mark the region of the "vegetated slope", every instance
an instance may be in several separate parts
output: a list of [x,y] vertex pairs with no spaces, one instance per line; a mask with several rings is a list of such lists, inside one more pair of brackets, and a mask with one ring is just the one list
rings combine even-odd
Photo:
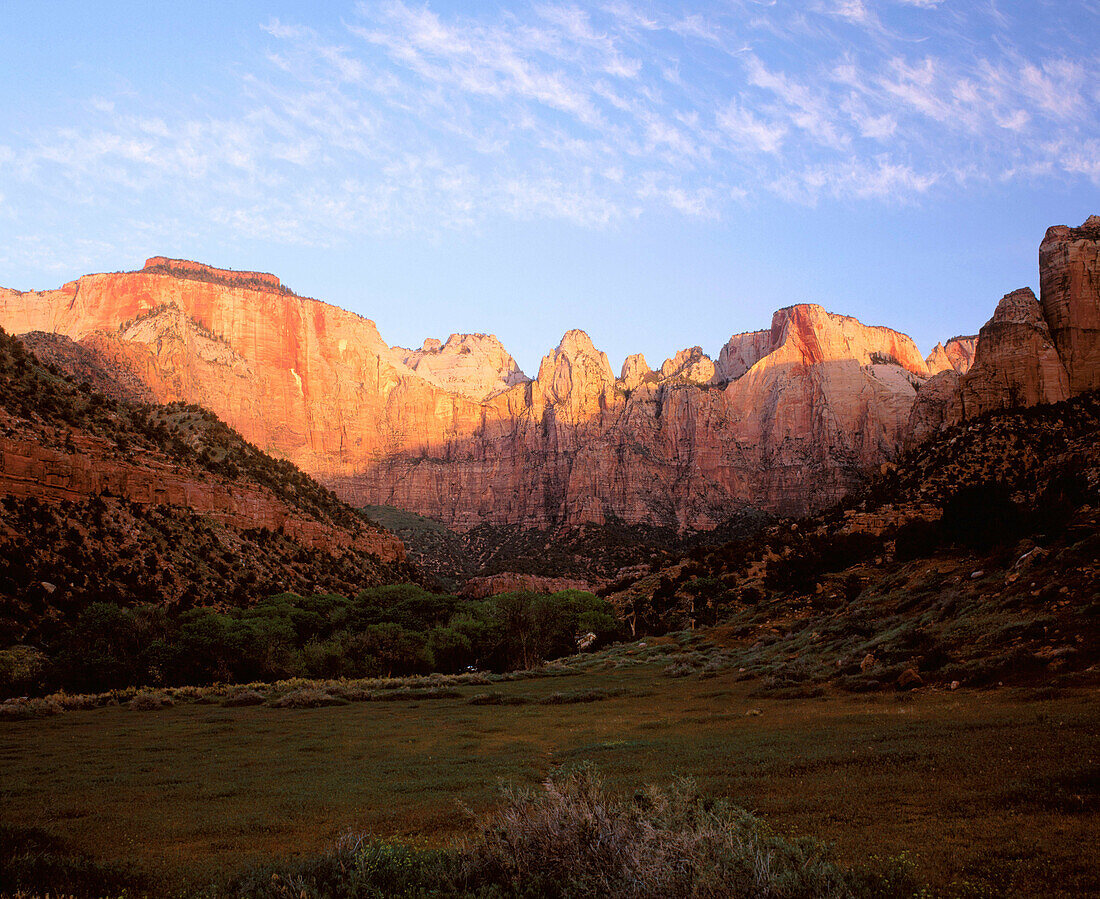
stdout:
[[882,471],[865,492],[823,515],[773,526],[757,536],[710,550],[700,549],[674,565],[632,582],[621,582],[604,591],[640,634],[694,625],[718,625],[709,636],[720,647],[691,661],[683,669],[738,667],[746,677],[762,677],[768,689],[805,689],[807,684],[830,681],[854,690],[932,682],[970,684],[1036,679],[1095,670],[1100,645],[1100,392],[1095,391],[1061,403],[987,415],[951,429]]
[[186,405],[148,406],[110,399],[42,364],[14,338],[0,331],[0,644],[33,643],[46,629],[68,626],[90,603],[101,600],[123,605],[161,601],[178,609],[207,605],[243,605],[281,590],[354,592],[365,586],[411,579],[402,543],[290,464],[262,454],[206,410]]
[[115,400],[126,400],[137,403],[154,403],[155,399],[153,392],[131,369],[96,349],[97,340],[90,340],[86,343],[78,343],[63,335],[42,331],[33,331],[19,336],[19,340],[29,349],[42,364],[59,370],[67,375],[77,384],[85,384],[93,391]]
[[369,506],[364,509],[369,516],[399,536],[405,544],[410,558],[425,574],[433,576],[446,590],[485,584],[485,592],[500,592],[495,588],[512,589],[523,578],[575,580],[594,590],[620,579],[658,569],[696,547],[722,544],[736,537],[751,535],[774,521],[773,515],[748,512],[733,516],[712,531],[688,531],[677,533],[674,529],[625,524],[613,521],[543,530],[481,524],[461,534],[434,520],[390,506]]

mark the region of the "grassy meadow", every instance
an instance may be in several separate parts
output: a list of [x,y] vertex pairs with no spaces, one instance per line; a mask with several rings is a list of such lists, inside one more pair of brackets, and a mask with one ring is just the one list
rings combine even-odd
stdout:
[[918,877],[942,896],[1100,894],[1095,848],[1100,843],[1099,758],[1100,711],[1092,688],[964,690],[777,698],[733,669],[674,677],[682,647],[666,637],[551,666],[536,677],[450,678],[448,687],[377,702],[384,690],[363,694],[366,699],[310,709],[229,704],[215,692],[151,712],[118,705],[0,723],[0,827],[37,828],[94,860],[129,865],[157,884],[183,888],[274,859],[321,853],[350,831],[434,846],[455,842],[500,801],[500,782],[538,785],[554,772],[586,761],[594,763],[611,786],[628,794],[647,783],[667,784],[676,774],[693,777],[704,796],[722,797],[759,814],[778,834],[815,836],[834,844],[839,860],[855,866],[906,853]]

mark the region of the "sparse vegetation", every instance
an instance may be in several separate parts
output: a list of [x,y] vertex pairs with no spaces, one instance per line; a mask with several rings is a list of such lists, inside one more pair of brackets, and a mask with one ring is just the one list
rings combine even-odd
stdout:
[[[126,707],[136,692],[120,691],[90,710],[81,696],[51,699],[84,711],[4,722],[0,735],[4,797],[0,817],[15,832],[30,819],[47,829],[61,857],[108,870],[126,860],[155,894],[194,895],[215,879],[221,895],[249,895],[276,875],[292,894],[356,895],[351,889],[390,891],[389,865],[424,867],[410,882],[429,895],[438,875],[479,895],[517,895],[493,850],[477,865],[478,842],[501,826],[522,846],[528,816],[531,840],[556,820],[563,822],[562,843],[524,847],[523,876],[538,876],[539,852],[565,858],[584,821],[584,792],[563,785],[578,764],[595,763],[607,781],[597,794],[608,828],[648,828],[706,850],[708,812],[729,809],[748,829],[733,831],[774,851],[772,872],[797,884],[805,873],[787,870],[790,846],[807,846],[806,858],[849,879],[850,895],[911,896],[914,883],[929,884],[926,895],[960,899],[977,895],[1086,895],[1100,884],[1081,851],[1098,837],[1097,779],[1089,757],[1098,721],[1092,691],[1066,685],[1056,692],[946,690],[852,695],[827,688],[811,699],[765,690],[730,666],[703,677],[706,664],[726,649],[703,634],[682,633],[613,647],[527,674],[470,674],[369,681],[292,681],[271,685],[164,689],[175,705],[146,713]],[[682,819],[658,814],[642,784],[668,784],[678,773],[696,778],[697,794],[661,787],[665,798],[689,797]],[[309,690],[337,699],[322,706],[279,707],[279,698]],[[358,882],[354,840],[328,850],[347,831],[370,834],[357,845],[368,850]],[[242,706],[220,704],[243,688],[263,694],[264,703]],[[689,662],[695,673],[674,680],[662,677],[663,668],[679,658]],[[513,783],[516,803],[502,802],[495,784]],[[559,800],[541,785],[549,778],[572,800]],[[597,869],[578,857],[578,878]],[[829,856],[808,836],[836,844]]]

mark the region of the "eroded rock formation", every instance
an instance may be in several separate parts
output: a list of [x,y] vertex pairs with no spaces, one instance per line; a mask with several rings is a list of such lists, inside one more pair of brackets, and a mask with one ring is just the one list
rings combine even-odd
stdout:
[[482,522],[536,526],[618,520],[679,527],[710,527],[745,507],[797,513],[832,502],[858,481],[863,466],[877,463],[895,452],[918,384],[928,370],[911,339],[885,328],[872,328],[808,304],[776,312],[770,329],[732,337],[715,364],[698,347],[681,352],[654,374],[639,356],[628,361],[619,380],[584,331],[570,331],[543,360],[536,378],[529,382],[494,337],[459,335],[409,351],[387,346],[372,322],[333,306],[293,295],[274,278],[155,259],[141,272],[86,276],[54,292],[0,292],[0,324],[12,331],[47,330],[67,335],[109,360],[113,369],[132,371],[159,401],[184,400],[208,407],[258,446],[289,459],[356,502],[398,505],[463,528]]
[[978,339],[977,361],[970,367],[973,338],[954,338],[925,361],[909,337],[804,303],[776,311],[770,328],[732,336],[714,362],[697,347],[679,352],[654,373],[641,356],[629,357],[616,379],[607,358],[582,331],[569,331],[529,381],[494,337],[453,334],[446,343],[429,339],[418,351],[389,347],[371,321],[321,302],[293,295],[276,278],[154,258],[141,272],[86,276],[53,292],[0,291],[0,325],[15,332],[46,330],[67,335],[109,361],[113,371],[131,371],[161,401],[181,399],[208,407],[259,447],[297,463],[352,502],[401,506],[463,529],[485,522],[539,527],[613,520],[685,528],[709,528],[747,507],[796,515],[831,504],[860,481],[864,470],[894,456],[913,422],[923,436],[980,408],[1058,398],[1074,383],[1059,360],[1058,341],[1073,347],[1078,368],[1090,369],[1090,314],[1077,295],[1096,288],[1087,225],[1083,229],[1051,229],[1043,251],[1068,273],[1043,307],[1066,308],[1059,331],[1045,330],[1044,313],[1032,296],[1010,295]]
[[447,390],[477,401],[484,400],[515,385],[526,383],[528,379],[511,356],[494,335],[476,334],[452,334],[445,344],[433,338],[426,339],[419,350],[403,351],[397,348],[407,366],[430,382]]
[[926,359],[930,375],[934,376],[942,371],[952,371],[965,375],[973,365],[976,352],[978,336],[954,336],[946,344],[938,343]]
[[1055,346],[1066,370],[1071,395],[1100,386],[1100,216],[1089,216],[1080,228],[1057,226],[1048,229],[1040,247],[1040,279],[1043,313]]
[[1004,296],[977,338],[972,367],[966,368],[957,361],[968,353],[967,338],[956,338],[956,359],[938,347],[929,358],[929,368],[937,373],[920,391],[911,413],[907,444],[916,445],[949,426],[991,411],[1061,401],[1100,385],[1100,216],[1091,216],[1079,229],[1060,226],[1049,228],[1039,250],[1041,301],[1027,287]]

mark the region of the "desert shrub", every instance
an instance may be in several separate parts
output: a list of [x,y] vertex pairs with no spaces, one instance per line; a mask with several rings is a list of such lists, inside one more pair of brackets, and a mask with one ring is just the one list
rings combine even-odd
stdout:
[[143,691],[134,696],[128,703],[129,708],[140,711],[155,711],[174,706],[173,698],[161,691]]
[[652,897],[659,896],[819,896],[842,892],[846,879],[820,844],[804,839],[789,841],[771,834],[761,821],[738,807],[702,799],[691,781],[680,781],[667,789],[649,787],[628,800],[611,794],[593,768],[583,767],[553,778],[542,788],[507,792],[505,806],[483,825],[463,856],[459,885],[467,889],[496,884],[504,895]]
[[883,542],[881,537],[863,533],[837,533],[823,536],[811,535],[794,547],[789,555],[768,563],[764,581],[767,587],[781,591],[808,592],[814,589],[825,573],[844,570],[873,556],[882,550]]
[[914,519],[899,527],[895,535],[895,557],[900,562],[905,562],[920,558],[927,558],[935,552],[943,541],[943,531],[939,521],[931,521],[923,519]]
[[458,891],[453,887],[454,854],[445,850],[421,850],[400,844],[349,836],[341,840],[332,853],[287,865],[262,867],[237,877],[223,888],[212,888],[208,895],[238,899],[359,899],[387,899],[391,897],[472,896]]
[[28,699],[24,698],[12,699],[0,703],[0,720],[21,720],[45,717],[60,713],[64,710],[63,705],[53,697]]
[[474,695],[467,700],[468,704],[473,705],[521,705],[531,702],[530,697],[519,694],[506,694],[497,692],[495,693],[483,693]]
[[44,653],[32,647],[23,645],[15,645],[0,651],[0,696],[7,696],[33,692],[40,685],[42,677],[46,670],[48,660]]
[[289,708],[293,709],[314,708],[326,706],[346,704],[347,700],[315,687],[303,687],[291,691],[272,701],[271,705],[276,708]]
[[686,660],[678,660],[666,667],[664,671],[665,675],[671,677],[684,677],[695,673],[697,669],[695,665],[690,661]]

